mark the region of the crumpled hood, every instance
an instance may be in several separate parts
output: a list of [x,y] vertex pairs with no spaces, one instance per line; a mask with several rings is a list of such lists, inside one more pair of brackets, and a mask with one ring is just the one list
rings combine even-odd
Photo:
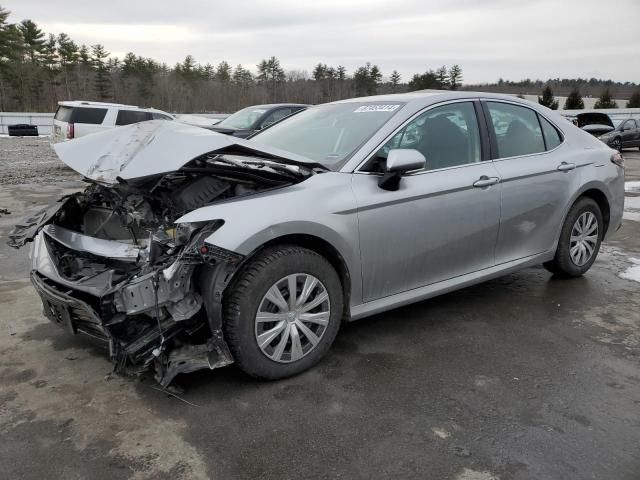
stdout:
[[296,165],[317,166],[313,161],[289,152],[257,144],[249,141],[172,121],[160,120],[152,120],[93,134],[70,141],[54,144],[53,148],[64,163],[87,178],[103,184],[118,184],[118,179],[129,180],[167,173],[178,170],[193,159],[206,153],[221,152],[254,155],[274,159]]

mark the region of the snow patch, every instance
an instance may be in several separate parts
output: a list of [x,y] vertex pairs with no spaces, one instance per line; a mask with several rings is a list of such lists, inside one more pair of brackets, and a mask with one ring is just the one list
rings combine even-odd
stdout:
[[640,193],[640,181],[627,181],[629,182],[625,182],[625,192],[633,192]]
[[[626,196],[624,206],[623,219],[633,221],[640,222],[640,196]],[[639,184],[638,188],[640,191],[640,182],[625,182],[625,190],[627,189],[629,184]]]
[[628,268],[623,272],[618,275],[622,278],[640,283],[640,258],[628,258],[634,265]]
[[627,209],[636,210],[640,210],[640,197],[634,196],[629,196],[625,197],[625,210]]
[[435,427],[434,427],[430,430],[437,436],[442,439],[447,439],[450,437],[450,433],[443,428]]
[[495,476],[487,471],[478,471],[467,468],[464,468],[462,472],[456,476],[456,480],[499,480],[499,477]]

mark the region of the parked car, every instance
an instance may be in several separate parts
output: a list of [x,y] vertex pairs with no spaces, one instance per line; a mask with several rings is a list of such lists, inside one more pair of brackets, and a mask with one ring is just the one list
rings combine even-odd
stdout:
[[92,182],[85,191],[71,195],[17,225],[9,237],[14,248],[33,240],[31,281],[42,300],[46,316],[72,333],[84,333],[104,341],[117,371],[139,372],[153,366],[158,381],[165,386],[179,373],[236,363],[244,372],[260,378],[275,379],[297,374],[315,364],[327,353],[343,321],[355,320],[539,264],[560,277],[577,277],[590,270],[602,242],[621,226],[624,197],[624,174],[621,155],[545,107],[508,96],[468,91],[390,95],[353,99],[312,107],[259,133],[250,142],[173,122],[149,121],[54,145],[60,159]]
[[72,101],[60,101],[54,117],[53,125],[52,142],[65,141],[124,125],[150,120],[174,120],[173,116],[163,111],[150,108],[140,108],[135,106],[98,102]]
[[640,124],[636,119],[630,118],[628,119],[617,120],[615,128],[599,136],[599,139],[611,147],[619,151],[626,148],[640,147]]
[[270,104],[266,105],[258,105],[245,108],[231,115],[215,125],[207,128],[213,131],[241,138],[246,138],[267,127],[289,116],[306,109],[309,105],[297,104]]
[[640,119],[626,117],[613,119],[609,114],[602,112],[592,111],[578,113],[574,115],[570,115],[565,112],[562,114],[571,119],[575,125],[598,138],[609,146],[619,151],[625,148],[640,147]]

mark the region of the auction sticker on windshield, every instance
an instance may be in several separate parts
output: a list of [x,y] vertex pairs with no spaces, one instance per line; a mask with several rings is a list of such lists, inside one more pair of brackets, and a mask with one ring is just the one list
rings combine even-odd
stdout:
[[373,105],[364,105],[357,108],[353,113],[376,112],[389,112],[394,111],[401,105],[397,104],[389,104],[385,105],[375,104]]

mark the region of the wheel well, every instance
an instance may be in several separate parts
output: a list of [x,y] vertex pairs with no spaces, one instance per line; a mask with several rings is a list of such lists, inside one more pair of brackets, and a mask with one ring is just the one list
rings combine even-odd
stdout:
[[283,236],[273,239],[262,245],[249,256],[252,257],[258,252],[265,248],[277,245],[294,245],[311,250],[323,256],[332,266],[337,272],[340,279],[343,291],[344,307],[343,318],[347,318],[350,314],[351,279],[349,271],[342,255],[328,242],[316,236],[304,234],[292,234]]
[[601,211],[603,218],[604,228],[603,237],[608,230],[610,219],[610,206],[605,194],[601,190],[595,189],[591,189],[582,193],[580,197],[587,197],[593,199],[598,205]]

